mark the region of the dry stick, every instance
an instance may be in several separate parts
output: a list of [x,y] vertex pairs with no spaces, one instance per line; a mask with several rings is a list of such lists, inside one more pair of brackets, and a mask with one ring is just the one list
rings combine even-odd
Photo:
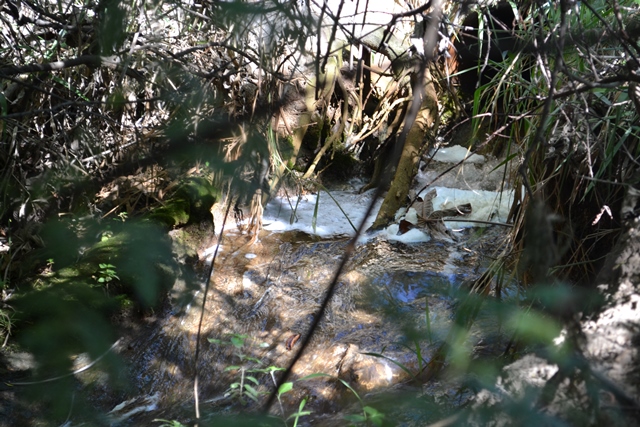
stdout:
[[195,410],[196,420],[200,419],[199,407],[198,384],[198,377],[199,373],[198,366],[198,362],[200,350],[200,340],[202,327],[206,305],[208,291],[210,287],[211,277],[213,273],[215,263],[220,245],[222,241],[224,231],[226,223],[231,206],[232,197],[229,194],[227,208],[225,214],[219,236],[210,266],[206,278],[205,290],[204,290],[201,314],[198,326],[198,329],[196,339],[196,348],[194,358],[194,390]]
[[[74,58],[42,64],[33,64],[21,66],[15,66],[0,68],[0,77],[12,76],[17,74],[52,71],[56,71],[81,65],[85,65],[91,67],[95,67],[104,66],[108,68],[116,70],[122,68],[122,64],[120,60],[117,56],[84,55]],[[144,76],[136,70],[127,67],[125,74],[139,81],[144,81]]]
[[441,219],[424,219],[425,222],[436,222],[440,221],[449,222],[454,222],[473,223],[491,225],[501,226],[511,228],[513,228],[513,224],[505,223],[501,222],[491,221],[475,220],[462,218],[460,219],[450,218],[452,219],[443,218]]
[[[322,61],[321,69],[324,70],[327,65],[329,57],[331,54],[331,48],[335,40],[337,31],[339,24],[339,20],[343,6],[344,6],[345,0],[340,0],[337,12],[334,19],[334,23],[332,26],[331,34],[327,46],[327,51]],[[319,39],[321,38],[321,34],[319,32]]]
[[[364,230],[366,221],[372,212],[376,202],[384,191],[385,183],[391,179],[388,173],[383,183],[378,186],[371,202],[367,208],[366,212],[354,236],[349,242],[346,248],[342,259],[326,292],[323,300],[315,316],[296,353],[275,388],[271,393],[263,408],[264,412],[268,412],[277,396],[280,386],[286,382],[291,373],[293,368],[308,345],[324,314],[326,308],[334,292],[339,278],[347,262],[355,248],[357,240]],[[426,61],[422,61],[419,68],[418,75],[413,91],[414,95],[411,107],[405,120],[403,128],[395,147],[391,162],[396,168],[410,128],[413,126],[421,107],[424,94],[424,74],[426,67]]]

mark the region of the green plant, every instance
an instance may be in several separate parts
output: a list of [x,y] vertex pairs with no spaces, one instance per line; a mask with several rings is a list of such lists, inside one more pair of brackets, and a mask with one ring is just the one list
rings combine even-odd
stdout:
[[[52,275],[53,273],[53,267],[55,263],[54,259],[52,258],[48,258],[45,265],[42,269],[41,274],[43,276]],[[1,289],[4,286],[0,286]]]
[[[307,398],[301,400],[300,405],[299,403],[298,411],[288,416],[285,420],[285,425],[287,425],[286,421],[292,419],[294,420],[293,427],[296,427],[300,418],[303,416],[310,415],[312,411],[303,411],[305,404],[306,406]],[[286,382],[281,385],[278,390],[277,397],[278,402],[280,406],[283,415],[284,417],[284,410],[281,399],[282,395],[292,390],[293,388],[293,382]],[[274,378],[272,373],[274,384],[276,383],[275,376]]]
[[[225,395],[225,396],[237,401],[244,405],[248,403],[247,398],[255,402],[258,402],[260,396],[267,393],[258,390],[260,382],[254,374],[260,374],[271,373],[272,377],[274,372],[283,368],[272,367],[262,368],[263,362],[259,359],[248,354],[247,350],[251,348],[251,344],[247,344],[249,336],[240,334],[232,334],[227,340],[223,340],[210,338],[207,340],[211,343],[226,346],[232,346],[234,350],[233,356],[239,360],[239,364],[226,367],[223,371],[238,371],[239,375],[238,381],[231,383]],[[269,344],[261,343],[258,347],[265,347]]]
[[131,298],[124,294],[119,294],[121,295],[116,295],[114,298],[118,303],[121,308],[125,310],[131,309],[135,307],[135,303]]
[[362,409],[362,412],[358,414],[353,414],[345,415],[344,418],[352,423],[357,424],[369,423],[375,426],[382,426],[383,420],[385,415],[376,409],[365,404],[365,403],[356,390],[347,382],[341,379],[325,373],[314,373],[316,374],[311,374],[300,379],[297,381],[303,381],[321,377],[326,377],[338,380],[341,383],[349,390],[350,390],[357,399]]
[[[248,399],[257,403],[260,397],[269,393],[258,390],[260,382],[255,374],[264,374],[268,375],[273,384],[278,384],[274,373],[285,370],[279,367],[271,366],[263,367],[263,361],[247,353],[254,346],[247,335],[233,334],[224,340],[209,338],[208,341],[214,344],[233,347],[234,355],[241,363],[226,367],[225,372],[238,370],[239,376],[238,380],[230,384],[225,396],[237,401],[243,405],[249,404]],[[278,389],[277,398],[285,426],[289,420],[293,420],[293,427],[297,426],[301,417],[310,415],[312,411],[304,410],[308,399],[302,399],[296,412],[287,416],[283,407],[281,397],[293,389],[294,382],[285,382]],[[259,343],[258,347],[262,348],[269,345],[265,343]],[[319,375],[306,377],[298,381],[314,378]]]
[[107,285],[115,279],[119,280],[119,277],[116,275],[115,266],[111,264],[107,263],[100,263],[98,272],[95,278],[98,283],[103,285]]
[[363,406],[363,414],[358,414],[346,415],[345,419],[355,424],[360,424],[369,423],[375,426],[382,426],[385,415],[371,406]]

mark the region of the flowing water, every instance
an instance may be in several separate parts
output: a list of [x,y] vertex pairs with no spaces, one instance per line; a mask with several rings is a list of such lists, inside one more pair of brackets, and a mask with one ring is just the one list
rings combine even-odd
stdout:
[[[330,304],[306,351],[293,370],[293,379],[321,372],[328,376],[296,382],[292,391],[283,396],[284,412],[294,413],[303,397],[313,414],[302,420],[313,425],[336,418],[354,398],[353,392],[335,378],[346,381],[361,397],[390,389],[409,380],[408,370],[416,375],[448,333],[451,321],[452,295],[464,282],[477,277],[488,263],[487,255],[501,244],[505,231],[495,227],[474,231],[469,229],[462,233],[460,242],[438,241],[416,244],[405,244],[377,238],[359,245],[340,278]],[[251,372],[255,368],[287,367],[297,349],[297,336],[306,334],[343,255],[347,239],[322,239],[299,232],[262,233],[259,242],[247,245],[249,238],[232,229],[223,238],[208,293],[203,320],[198,366],[200,407],[202,412],[221,412],[243,408],[241,402],[249,397],[228,393],[232,384],[249,381],[246,377],[254,377],[259,384],[250,383],[259,393],[273,389],[273,378],[269,373]],[[140,399],[119,411],[123,418],[129,418],[130,407],[152,409],[146,416],[138,414],[129,422],[137,425],[145,419],[168,418],[188,419],[193,416],[194,354],[204,292],[204,287],[187,293],[191,298],[175,299],[144,328],[131,336],[123,344],[123,356],[132,363],[130,372]],[[473,336],[475,344],[499,327],[495,322]],[[214,339],[228,342],[235,336],[237,346],[208,340]],[[183,290],[178,283],[175,295]],[[423,361],[418,361],[418,348]],[[239,369],[227,369],[234,364]]]

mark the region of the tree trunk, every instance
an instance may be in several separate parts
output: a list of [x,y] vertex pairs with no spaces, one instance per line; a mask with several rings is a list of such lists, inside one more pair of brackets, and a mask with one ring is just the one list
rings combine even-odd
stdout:
[[398,209],[405,205],[407,196],[418,167],[420,158],[424,145],[432,139],[431,130],[437,128],[438,122],[438,107],[437,96],[434,83],[428,67],[424,74],[425,91],[417,117],[408,133],[392,183],[375,220],[372,228],[379,228],[385,226],[393,220]]

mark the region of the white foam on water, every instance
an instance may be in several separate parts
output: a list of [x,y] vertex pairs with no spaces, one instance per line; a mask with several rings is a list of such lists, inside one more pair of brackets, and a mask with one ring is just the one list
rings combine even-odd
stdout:
[[416,228],[411,229],[403,234],[399,235],[399,224],[391,224],[381,232],[378,235],[383,237],[391,241],[396,241],[404,243],[419,243],[431,241],[431,237],[426,233]]
[[[271,231],[289,231],[296,230],[323,237],[350,236],[355,235],[355,230],[363,220],[367,209],[371,202],[374,190],[371,190],[362,194],[358,194],[352,191],[331,191],[331,196],[324,191],[318,193],[289,198],[283,197],[276,197],[266,205],[263,215],[263,229]],[[370,216],[365,222],[365,230],[370,227],[383,200],[378,200]],[[315,216],[315,230],[313,224]]]
[[439,149],[438,149],[433,158],[433,160],[445,163],[458,163],[463,160],[466,163],[483,164],[486,160],[484,156],[476,154],[471,154],[467,148],[458,145]]
[[[279,197],[275,198],[266,206],[263,216],[263,228],[268,231],[279,232],[296,230],[325,238],[341,236],[353,236],[363,218],[372,198],[373,190],[359,195],[352,191],[331,191],[331,198],[324,190],[317,194],[310,194],[293,198]],[[464,218],[482,221],[502,222],[506,220],[513,198],[513,191],[508,191],[503,193],[479,190],[464,190],[440,187],[434,187],[438,194],[434,201],[434,210],[450,209],[469,202],[472,206],[472,214]],[[427,242],[431,239],[428,234],[415,228],[398,236],[399,225],[393,224],[384,230],[372,235],[362,236],[361,241],[365,241],[374,236],[380,236],[387,239],[407,243]],[[453,229],[482,226],[481,224],[462,221],[446,222],[447,227]],[[415,224],[417,220],[415,211],[412,207],[407,213],[403,208],[397,215],[398,219],[403,218]],[[366,221],[364,231],[371,226],[382,202],[382,198],[376,202],[372,214]],[[315,230],[312,224],[315,216]]]
[[[364,219],[365,213],[371,202],[375,189],[360,194],[353,190],[353,183],[350,190],[320,191],[314,194],[288,197],[275,197],[266,205],[263,214],[263,229],[274,232],[299,231],[324,238],[351,237]],[[513,200],[513,191],[500,192],[481,190],[466,190],[443,187],[431,187],[423,191],[422,195],[434,188],[437,192],[437,197],[433,199],[434,211],[453,208],[470,202],[473,212],[458,221],[446,221],[447,228],[454,229],[483,226],[483,224],[467,222],[463,219],[468,219],[480,221],[505,222]],[[371,234],[364,234],[359,238],[359,242],[364,242],[376,236],[395,241],[410,243],[426,242],[430,240],[429,234],[415,228],[399,236],[399,227],[397,223],[402,218],[414,224],[418,223],[415,209],[401,208],[396,215],[396,222],[385,229]],[[447,156],[446,159],[456,162],[468,155],[466,148],[455,146],[440,150],[439,156]],[[375,204],[370,216],[365,220],[364,231],[371,227],[382,203],[382,197]],[[478,181],[477,173],[488,173],[478,170],[475,166],[464,170],[463,176],[469,174],[469,179],[474,182]],[[211,257],[215,250],[214,246],[205,251],[203,256],[210,262]],[[483,160],[483,156],[474,155],[467,159],[473,162]],[[250,260],[253,254],[246,254]],[[443,157],[437,159],[442,161]]]

